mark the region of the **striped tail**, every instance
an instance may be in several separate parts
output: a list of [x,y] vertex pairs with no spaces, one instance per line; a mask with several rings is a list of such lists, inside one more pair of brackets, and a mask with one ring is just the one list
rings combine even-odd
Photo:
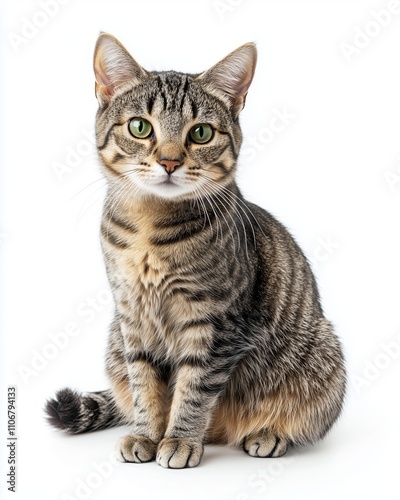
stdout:
[[48,422],[56,428],[70,434],[75,434],[104,429],[128,423],[126,419],[119,411],[115,404],[111,390],[81,394],[68,388],[57,391],[55,399],[48,400],[45,407]]

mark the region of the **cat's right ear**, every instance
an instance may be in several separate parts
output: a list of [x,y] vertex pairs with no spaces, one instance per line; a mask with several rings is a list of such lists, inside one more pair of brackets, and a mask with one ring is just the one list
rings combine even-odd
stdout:
[[114,37],[106,33],[101,33],[98,38],[95,48],[94,57],[94,69],[96,81],[95,91],[100,104],[103,105],[108,103],[118,87],[122,86],[127,83],[138,83],[146,78],[147,73],[131,56],[119,41]]

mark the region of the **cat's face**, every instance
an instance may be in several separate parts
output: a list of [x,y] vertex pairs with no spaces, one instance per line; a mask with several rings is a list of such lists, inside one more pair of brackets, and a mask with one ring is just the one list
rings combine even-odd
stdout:
[[118,41],[110,35],[101,34],[96,45],[94,64],[96,79],[96,92],[100,106],[97,116],[96,131],[99,155],[109,182],[125,187],[126,196],[154,195],[158,197],[171,199],[198,198],[214,193],[231,181],[234,175],[241,141],[241,134],[237,117],[244,104],[246,95],[253,76],[256,62],[256,49],[252,43],[242,46],[208,71],[199,75],[189,75],[172,71],[159,73],[146,71],[136,63]]

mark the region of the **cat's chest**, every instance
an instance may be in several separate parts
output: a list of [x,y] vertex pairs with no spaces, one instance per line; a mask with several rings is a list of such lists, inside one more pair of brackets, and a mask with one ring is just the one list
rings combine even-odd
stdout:
[[132,297],[138,294],[144,296],[149,295],[154,295],[154,291],[158,291],[159,296],[162,292],[162,283],[171,273],[169,264],[165,258],[161,258],[152,246],[150,242],[151,235],[145,230],[138,230],[130,236],[124,235],[124,244],[122,248],[117,248],[108,242],[103,242],[103,247],[105,250],[106,261],[108,260],[110,264],[109,273],[117,288],[122,288],[125,293],[130,290]]
[[194,300],[205,287],[196,279],[195,274],[183,266],[177,265],[177,253],[185,251],[177,245],[169,247],[153,245],[158,235],[145,226],[132,233],[123,248],[115,248],[108,242],[103,241],[103,245],[110,282],[113,288],[118,310],[123,314],[146,326],[147,329],[152,328],[159,334],[165,335],[179,329],[182,324],[204,318],[209,310],[209,305],[204,301]]
[[197,356],[202,354],[211,341],[212,333],[208,326],[199,327],[210,312],[210,305],[207,300],[193,300],[192,296],[197,298],[202,287],[189,273],[182,273],[171,268],[167,261],[150,248],[146,236],[137,234],[132,242],[132,246],[120,252],[114,252],[111,265],[108,265],[110,278],[114,291],[117,311],[121,314],[122,322],[121,327],[123,334],[131,345],[150,352],[161,359],[179,360],[184,356]]
[[179,242],[169,236],[168,229],[155,227],[154,223],[143,216],[136,220],[132,217],[132,226],[117,232],[117,224],[110,225],[114,235],[108,238],[103,234],[102,243],[109,280],[114,293],[116,307],[121,323],[121,330],[129,346],[147,351],[161,359],[179,360],[186,356],[200,356],[208,347],[212,338],[212,330],[206,321],[213,307],[208,298],[209,281],[202,279],[202,273],[197,260],[193,257],[195,249],[199,250],[199,240],[192,244]]

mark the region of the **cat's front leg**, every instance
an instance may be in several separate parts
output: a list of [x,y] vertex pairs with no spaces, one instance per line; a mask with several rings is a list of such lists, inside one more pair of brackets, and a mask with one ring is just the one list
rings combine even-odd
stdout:
[[212,415],[212,411],[219,396],[225,387],[229,377],[229,368],[224,362],[224,367],[214,364],[210,365],[207,361],[198,360],[198,364],[184,364],[178,371],[174,393],[171,406],[168,426],[164,438],[159,444],[156,459],[160,466],[177,469],[197,466],[200,462],[203,452],[203,442],[206,430]]
[[145,463],[154,460],[156,455],[157,446],[164,434],[165,428],[165,399],[166,385],[163,381],[158,366],[150,362],[147,356],[138,352],[127,355],[128,371],[134,398],[133,411],[133,426],[130,434],[121,438],[117,446],[117,457],[123,462]]

